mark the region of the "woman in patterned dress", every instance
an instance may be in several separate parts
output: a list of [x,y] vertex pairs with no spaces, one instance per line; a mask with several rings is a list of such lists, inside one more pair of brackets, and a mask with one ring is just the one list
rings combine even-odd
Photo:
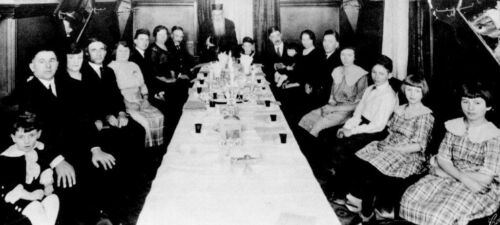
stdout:
[[116,58],[108,66],[113,69],[116,75],[117,83],[124,98],[126,108],[131,117],[145,128],[146,132],[146,147],[152,147],[161,146],[163,142],[164,117],[162,113],[148,102],[148,90],[144,82],[144,78],[138,65],[128,60],[130,53],[130,49],[126,42],[118,42],[116,50]]
[[[405,78],[402,88],[402,91],[405,95],[409,103],[398,106],[388,124],[389,135],[384,140],[372,142],[357,152],[356,156],[350,164],[349,175],[345,176],[348,191],[346,207],[353,212],[360,212],[362,219],[367,220],[371,219],[374,214],[374,202],[375,196],[387,198],[399,198],[407,186],[404,179],[409,177],[414,174],[422,173],[425,167],[425,151],[434,122],[434,118],[431,110],[422,104],[421,100],[429,90],[426,82],[423,78],[412,75]],[[391,203],[395,203],[394,199],[383,199]],[[389,211],[394,206],[389,205]]]
[[340,56],[343,65],[334,69],[332,73],[333,82],[329,102],[325,105],[308,113],[300,120],[299,125],[314,136],[317,137],[320,131],[327,128],[342,124],[351,116],[357,104],[360,100],[368,84],[366,75],[369,72],[354,64],[355,56],[355,50],[351,47],[346,47],[341,51]]
[[492,109],[491,93],[479,83],[471,83],[462,86],[461,108],[465,116],[445,122],[445,127],[447,131],[436,156],[431,161],[432,168],[430,173],[406,190],[401,201],[400,216],[405,219],[417,224],[436,225],[442,225],[453,224],[464,225],[473,219],[480,218],[490,215],[497,211],[500,203],[500,186],[499,182],[500,166],[500,130],[485,118],[486,113]]

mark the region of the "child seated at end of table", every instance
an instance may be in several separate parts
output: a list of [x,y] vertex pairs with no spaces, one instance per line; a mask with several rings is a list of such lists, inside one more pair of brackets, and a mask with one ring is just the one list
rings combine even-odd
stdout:
[[294,67],[298,57],[298,53],[299,47],[296,43],[291,43],[287,45],[286,51],[287,57],[284,57],[283,66],[282,68],[277,68],[277,72],[275,74],[275,78],[276,86],[284,89],[288,88],[295,87],[295,83],[290,81],[288,75],[290,73],[294,70]]
[[0,203],[6,208],[10,208],[9,212],[18,213],[26,216],[33,225],[53,225],[56,221],[59,208],[59,199],[53,192],[53,172],[48,163],[44,164],[43,156],[44,154],[44,144],[38,141],[41,134],[40,127],[35,115],[27,112],[19,115],[12,127],[11,136],[14,144],[0,154]]

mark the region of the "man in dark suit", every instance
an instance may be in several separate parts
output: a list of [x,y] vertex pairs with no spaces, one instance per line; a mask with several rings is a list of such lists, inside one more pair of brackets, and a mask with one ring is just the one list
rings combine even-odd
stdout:
[[265,49],[263,57],[264,59],[264,66],[263,70],[266,75],[266,79],[271,83],[271,87],[275,87],[274,77],[276,71],[285,68],[284,62],[287,56],[286,51],[287,47],[285,43],[283,42],[281,32],[278,26],[273,26],[268,29],[268,35],[271,45],[266,45],[269,46]]
[[211,20],[205,21],[201,24],[198,42],[198,50],[200,53],[200,62],[206,62],[216,60],[218,52],[226,52],[230,51],[234,53],[238,47],[238,43],[235,30],[235,25],[231,20],[224,18],[223,11],[223,4],[213,4],[212,7]]
[[133,194],[132,185],[141,181],[143,173],[142,169],[144,163],[142,157],[144,148],[145,132],[139,124],[130,118],[126,112],[123,98],[116,82],[116,78],[112,69],[102,64],[107,52],[105,44],[97,39],[91,38],[87,47],[87,54],[89,61],[84,64],[81,69],[83,83],[86,88],[87,99],[92,102],[92,106],[88,109],[98,133],[99,148],[92,148],[92,162],[95,167],[93,172],[95,179],[92,192],[94,196],[96,206],[106,213],[109,218],[118,222],[126,217],[125,207],[127,195]]
[[175,75],[176,80],[172,91],[168,92],[170,96],[166,96],[168,103],[170,101],[173,112],[171,120],[176,124],[169,124],[175,127],[182,113],[182,108],[188,97],[188,90],[191,86],[191,80],[195,78],[194,74],[191,70],[194,65],[194,59],[188,51],[185,44],[183,27],[177,26],[173,26],[171,30],[171,36],[168,40],[166,45],[170,54],[171,69]]
[[131,48],[130,54],[129,61],[136,63],[140,68],[144,78],[147,87],[150,94],[148,99],[153,103],[155,103],[155,97],[156,99],[160,98],[159,93],[163,91],[162,84],[156,77],[158,72],[154,68],[147,51],[148,47],[150,43],[150,34],[149,30],[145,29],[138,29],[134,36],[134,48]]
[[335,68],[342,65],[340,58],[339,41],[339,36],[337,32],[332,30],[328,30],[324,32],[322,45],[323,45],[324,60],[321,64],[321,68],[320,69],[321,73],[318,81],[314,82],[314,90],[316,90],[315,96],[320,104],[327,103],[330,95],[332,82],[333,82],[331,74]]

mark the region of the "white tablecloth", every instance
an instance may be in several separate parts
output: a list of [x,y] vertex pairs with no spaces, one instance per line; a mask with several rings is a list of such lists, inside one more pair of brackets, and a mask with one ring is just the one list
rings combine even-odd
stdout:
[[[244,125],[244,144],[240,150],[248,152],[257,159],[249,160],[231,161],[225,151],[221,150],[219,134],[216,130],[220,123],[221,117],[216,108],[209,108],[205,110],[185,110],[183,114],[159,169],[138,221],[137,225],[290,225],[336,225],[340,223],[315,178],[307,161],[301,152],[279,107],[273,104],[268,108],[263,105],[245,103],[240,105],[241,120]],[[281,132],[287,133],[287,144],[281,144],[278,135]],[[194,123],[202,123],[202,132],[198,135],[194,131]],[[277,114],[277,122],[271,122],[268,114]],[[189,101],[196,99],[196,94],[191,93]]]

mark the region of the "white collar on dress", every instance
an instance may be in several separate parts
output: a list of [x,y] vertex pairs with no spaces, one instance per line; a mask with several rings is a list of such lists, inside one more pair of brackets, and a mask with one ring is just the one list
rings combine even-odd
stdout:
[[480,143],[496,137],[500,137],[500,130],[492,122],[488,122],[474,127],[470,127],[467,131],[467,127],[465,123],[465,118],[462,117],[454,119],[445,122],[445,126],[447,131],[458,136],[462,136],[467,135],[469,140],[475,143]]
[[[432,110],[422,104],[420,104],[420,106],[416,108],[412,112],[411,116],[407,118],[406,117],[404,118],[409,119],[415,117],[432,113]],[[394,112],[396,114],[401,116],[404,114],[405,110],[408,106],[408,104],[402,104],[404,105],[397,106]]]
[[359,79],[368,73],[367,71],[356,65],[352,65],[351,70],[351,74],[350,74],[346,76],[344,72],[345,70],[343,66],[340,66],[334,69],[332,73],[332,77],[334,80],[336,85],[341,83],[344,76],[345,76],[346,81],[347,85],[350,86],[354,85]]
[[[23,151],[18,149],[15,144],[11,146],[6,150],[0,154],[0,155],[8,157],[18,157],[23,156],[28,152]],[[41,142],[37,141],[37,142],[35,145],[35,149],[39,150],[43,150],[44,148],[44,144]]]

